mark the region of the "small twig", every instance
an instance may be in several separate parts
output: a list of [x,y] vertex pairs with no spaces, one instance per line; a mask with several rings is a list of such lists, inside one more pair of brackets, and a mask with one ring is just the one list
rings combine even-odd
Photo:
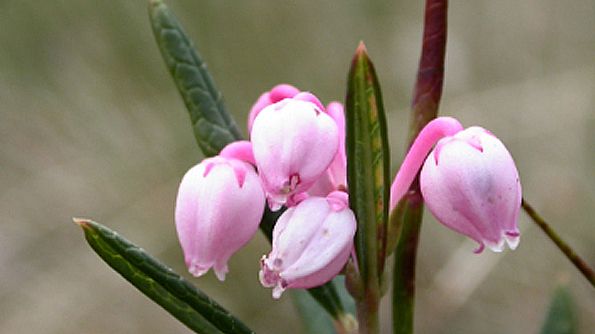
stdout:
[[525,211],[532,219],[544,232],[557,246],[585,277],[595,289],[595,271],[563,240],[560,237],[544,220],[523,197],[522,202],[522,207]]

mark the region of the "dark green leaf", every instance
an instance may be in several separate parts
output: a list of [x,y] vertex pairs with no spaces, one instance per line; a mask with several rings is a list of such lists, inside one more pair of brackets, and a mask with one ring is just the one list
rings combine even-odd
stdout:
[[[354,301],[345,288],[345,276],[338,276],[330,282],[323,286],[332,290],[335,295],[331,298],[336,298],[340,303],[336,306],[342,310],[345,306],[346,313],[337,313],[327,308],[327,312],[325,312],[323,307],[319,300],[312,298],[316,295],[311,291],[319,288],[309,289],[310,295],[303,290],[292,290],[292,297],[298,311],[302,319],[307,333],[335,333],[335,327],[343,330],[338,332],[353,333],[358,324],[353,316],[355,313],[355,305]],[[328,314],[335,314],[332,319]],[[319,296],[324,297],[325,293],[323,293]]]
[[172,270],[115,232],[95,222],[88,220],[75,219],[76,223],[82,227],[87,241],[99,256],[111,267],[142,292],[191,329],[198,333],[207,334],[214,333],[245,334],[254,333],[241,322],[210,298]]
[[217,89],[212,78],[207,70],[206,65],[183,30],[177,19],[165,4],[159,0],[151,0],[149,7],[149,15],[155,38],[164,60],[179,90],[190,115],[195,137],[205,156],[214,156],[228,143],[241,139],[240,133],[235,123],[224,106],[222,95]]
[[332,316],[336,318],[345,312],[335,284],[331,281],[324,285],[317,287],[309,289],[308,290],[312,297],[317,300],[326,311]]
[[335,333],[332,320],[317,301],[308,293],[304,290],[299,289],[291,292],[291,295],[295,306],[302,320],[302,324],[304,325],[305,332],[309,334],[331,334]]
[[546,319],[541,330],[541,334],[572,334],[577,333],[576,317],[572,300],[570,293],[567,287],[559,287],[554,294],[549,309]]
[[348,79],[348,86],[346,106],[347,154],[348,161],[347,165],[350,205],[356,216],[358,223],[358,227],[355,239],[358,262],[364,286],[378,285],[384,269],[386,249],[386,234],[388,219],[389,191],[389,160],[386,122],[379,83],[372,63],[367,54],[365,47],[362,42],[357,50],[353,60]]

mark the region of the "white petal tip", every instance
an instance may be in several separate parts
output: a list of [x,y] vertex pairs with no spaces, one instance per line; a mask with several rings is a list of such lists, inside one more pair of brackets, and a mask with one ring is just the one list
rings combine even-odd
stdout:
[[218,280],[222,282],[225,281],[226,275],[228,271],[227,266],[223,267],[225,268],[218,269],[214,269],[215,274]]
[[272,297],[275,299],[279,299],[284,291],[285,291],[285,288],[283,288],[279,285],[278,285],[274,287],[272,291]]
[[211,267],[203,267],[193,263],[193,264],[190,265],[188,269],[189,273],[193,275],[194,277],[198,277],[202,276],[206,273],[207,273],[210,268]]
[[267,202],[268,202],[269,209],[273,212],[280,210],[284,203],[284,201],[282,202],[276,200],[271,198],[268,198]]
[[504,234],[504,238],[508,246],[511,250],[515,250],[518,246],[520,241],[520,233],[516,232],[508,232]]
[[505,243],[504,239],[500,239],[498,243],[486,242],[486,246],[491,250],[496,253],[500,253],[504,250],[505,244]]

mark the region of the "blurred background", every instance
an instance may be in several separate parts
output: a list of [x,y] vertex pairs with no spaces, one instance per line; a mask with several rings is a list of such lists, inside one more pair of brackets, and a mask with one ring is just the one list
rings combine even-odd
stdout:
[[[90,217],[122,233],[187,277],[173,223],[173,206],[179,180],[188,168],[202,159],[193,137],[187,113],[155,45],[147,18],[146,1],[2,0],[0,6],[0,333],[189,333],[187,329],[137,291],[102,262],[85,243],[81,230],[71,223],[72,216]],[[446,74],[441,114],[458,117],[465,126],[480,124],[499,136],[516,158],[526,198],[591,265],[595,265],[595,7],[593,0],[558,1],[554,0],[459,0],[450,3]],[[242,129],[250,106],[261,93],[284,81],[315,93],[325,102],[343,99],[349,61],[359,40],[364,40],[379,74],[389,120],[393,172],[403,157],[410,101],[421,44],[423,1],[223,1],[169,0],[169,4],[196,43]],[[474,244],[440,225],[427,213],[419,249],[416,327],[419,333],[538,333],[554,289],[560,284],[568,284],[578,312],[580,333],[591,333],[595,325],[595,291],[539,230],[521,213],[522,242],[515,252],[473,254]],[[213,275],[191,280],[260,333],[301,333],[303,328],[288,297],[275,302],[257,280],[258,258],[270,249],[260,234],[230,262],[231,271],[224,285],[216,281]],[[384,331],[389,332],[389,298],[385,298]]]

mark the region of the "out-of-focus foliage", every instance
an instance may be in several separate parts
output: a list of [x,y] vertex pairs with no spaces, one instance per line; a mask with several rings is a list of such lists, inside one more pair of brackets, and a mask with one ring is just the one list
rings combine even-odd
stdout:
[[545,321],[541,330],[541,334],[572,334],[577,333],[577,321],[575,313],[573,300],[567,287],[559,287],[553,295]]

